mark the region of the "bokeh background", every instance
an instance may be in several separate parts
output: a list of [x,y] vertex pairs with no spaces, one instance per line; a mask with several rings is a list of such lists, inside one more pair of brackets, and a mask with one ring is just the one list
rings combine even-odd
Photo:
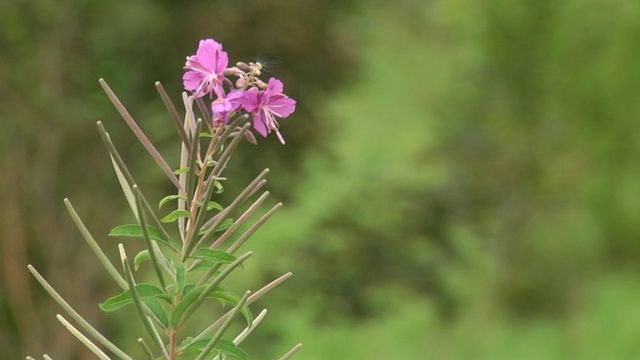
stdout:
[[252,288],[290,270],[295,276],[253,308],[268,307],[271,312],[245,345],[254,359],[276,358],[300,340],[304,345],[298,359],[640,359],[640,41],[640,2],[633,0],[598,1],[578,0],[412,0],[386,1],[322,0],[169,1],[13,0],[0,3],[0,358],[15,359],[46,352],[57,359],[92,359],[53,317],[60,309],[28,274],[26,264],[33,263],[71,304],[119,344],[138,351],[134,340],[143,333],[127,325],[127,315],[102,314],[96,304],[119,291],[91,255],[64,209],[62,198],[69,197],[91,231],[116,259],[116,242],[106,236],[110,228],[132,220],[94,123],[102,119],[148,197],[158,200],[173,189],[117,115],[96,81],[105,78],[163,154],[174,161],[179,140],[153,84],[158,79],[179,104],[183,59],[195,51],[199,39],[212,37],[223,43],[233,61],[259,60],[268,65],[268,73],[284,80],[286,93],[298,100],[298,112],[280,123],[288,144],[283,147],[273,138],[262,140],[259,148],[244,144],[229,166],[226,196],[231,196],[263,168],[269,166],[272,201],[284,201],[286,206],[245,246],[256,252],[239,283]]

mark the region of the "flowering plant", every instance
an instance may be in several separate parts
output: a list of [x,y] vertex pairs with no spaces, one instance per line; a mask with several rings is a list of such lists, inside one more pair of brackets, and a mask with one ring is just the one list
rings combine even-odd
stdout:
[[[132,263],[123,245],[118,245],[122,272],[118,271],[85,226],[69,200],[64,200],[70,215],[93,252],[122,291],[99,305],[106,312],[134,307],[148,334],[138,340],[147,359],[161,359],[194,358],[198,360],[231,358],[248,359],[248,354],[238,346],[256,327],[266,314],[266,309],[254,317],[249,305],[292,275],[287,273],[256,291],[237,295],[224,285],[228,276],[252,255],[251,251],[237,256],[237,250],[282,204],[278,203],[240,234],[235,235],[270,193],[265,191],[234,220],[231,216],[265,185],[268,169],[263,170],[229,205],[223,206],[214,200],[214,195],[222,192],[225,179],[221,175],[228,163],[232,152],[243,138],[256,145],[256,139],[249,129],[251,125],[263,137],[274,131],[281,143],[285,143],[276,118],[286,118],[295,111],[296,101],[283,94],[283,83],[272,77],[266,83],[260,79],[261,67],[259,63],[239,63],[229,68],[228,55],[219,43],[211,39],[201,40],[196,54],[187,58],[183,83],[191,95],[183,94],[185,113],[183,120],[160,83],[155,85],[175,124],[181,139],[180,166],[173,170],[151,143],[104,80],[100,80],[101,85],[120,114],[175,187],[177,193],[164,197],[159,203],[159,208],[171,203],[176,208],[163,217],[158,216],[138,186],[102,124],[98,121],[98,129],[111,158],[115,172],[136,222],[113,228],[108,236],[138,238],[144,241],[145,249],[134,255]],[[105,350],[122,359],[134,358],[109,340],[77,313],[30,264],[29,269],[36,279],[75,322],[83,329],[83,333],[61,315],[57,315],[58,320],[100,359],[110,359]],[[192,334],[189,321],[207,299],[215,299],[232,307],[204,329]],[[222,338],[237,314],[242,314],[246,322],[246,328],[232,340]],[[148,267],[153,270],[156,283],[140,282],[142,270]],[[301,347],[299,343],[280,359],[287,359]],[[194,102],[203,117],[196,119]]]

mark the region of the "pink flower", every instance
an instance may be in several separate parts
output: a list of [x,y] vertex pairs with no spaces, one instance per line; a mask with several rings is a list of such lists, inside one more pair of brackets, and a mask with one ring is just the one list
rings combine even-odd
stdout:
[[295,111],[296,101],[283,94],[283,85],[281,81],[274,78],[270,78],[266,89],[261,91],[254,87],[244,92],[243,99],[243,103],[244,107],[247,111],[252,113],[253,121],[253,125],[256,131],[264,137],[272,131],[275,131],[281,143],[285,143],[284,139],[278,130],[279,125],[275,117],[285,118]]
[[206,39],[200,41],[196,55],[188,57],[184,69],[188,70],[183,76],[183,81],[185,89],[193,92],[195,97],[201,97],[205,95],[214,93],[220,98],[224,97],[223,83],[225,80],[223,73],[228,65],[228,54],[222,49],[222,45],[211,39]]
[[229,118],[230,113],[239,110],[242,106],[242,102],[244,91],[237,89],[232,91],[225,97],[220,97],[214,101],[212,103],[211,107],[213,115],[213,123],[216,128],[222,125],[227,123]]

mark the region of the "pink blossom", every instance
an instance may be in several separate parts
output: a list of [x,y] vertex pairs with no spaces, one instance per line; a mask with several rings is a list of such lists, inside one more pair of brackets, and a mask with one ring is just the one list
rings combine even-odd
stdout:
[[243,103],[244,107],[247,111],[252,113],[253,121],[253,125],[256,131],[264,137],[272,131],[275,131],[281,143],[285,143],[284,139],[278,130],[279,125],[275,117],[285,118],[295,111],[296,101],[283,94],[283,83],[279,80],[274,78],[270,78],[266,89],[261,91],[254,87],[244,92],[243,99]]
[[188,70],[183,76],[183,81],[185,89],[193,92],[195,97],[201,97],[207,94],[211,95],[214,93],[220,98],[224,97],[223,83],[225,80],[223,73],[228,65],[228,54],[222,49],[222,45],[211,39],[206,39],[200,41],[196,55],[188,57],[184,69]]
[[229,118],[230,113],[239,110],[242,106],[242,102],[244,91],[237,89],[232,91],[224,97],[220,97],[214,101],[212,103],[211,107],[213,115],[213,122],[215,127],[218,127],[222,125],[227,123]]

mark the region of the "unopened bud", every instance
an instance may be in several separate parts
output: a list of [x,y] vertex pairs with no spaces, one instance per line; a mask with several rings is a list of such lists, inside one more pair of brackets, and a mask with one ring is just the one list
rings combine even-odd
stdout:
[[265,83],[261,80],[256,78],[255,81],[254,79],[256,85],[260,88],[263,89],[267,87],[267,84]]
[[244,74],[244,72],[238,68],[236,67],[231,67],[224,70],[223,73],[226,76],[235,75],[240,76]]
[[257,145],[257,141],[255,137],[251,131],[247,130],[245,133],[245,136],[248,141],[253,145]]
[[251,70],[251,67],[245,63],[243,62],[239,62],[235,65],[239,68],[246,71]]

